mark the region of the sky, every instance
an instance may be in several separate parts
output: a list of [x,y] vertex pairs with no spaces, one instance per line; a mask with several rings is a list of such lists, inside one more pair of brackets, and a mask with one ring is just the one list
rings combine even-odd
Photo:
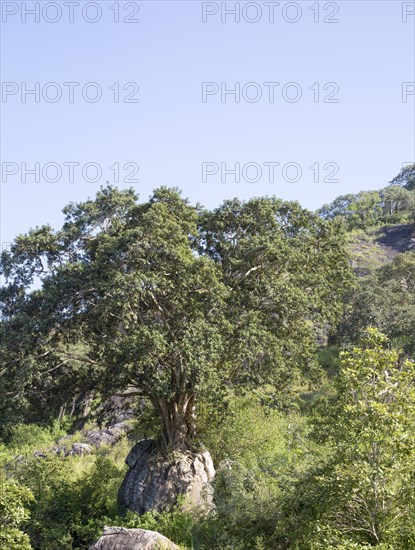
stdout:
[[198,0],[96,1],[1,1],[1,239],[3,248],[21,233],[46,223],[58,228],[62,221],[61,209],[69,202],[86,200],[108,181],[122,188],[134,187],[143,201],[160,185],[179,187],[190,200],[212,208],[228,198],[274,195],[314,209],[342,194],[383,187],[407,164],[415,161],[415,3],[392,0],[265,2],[203,2]]

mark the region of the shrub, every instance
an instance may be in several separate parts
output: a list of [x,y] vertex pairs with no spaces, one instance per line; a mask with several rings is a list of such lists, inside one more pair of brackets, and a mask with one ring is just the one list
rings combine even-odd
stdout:
[[6,480],[3,474],[0,472],[0,550],[30,550],[31,548],[29,537],[20,528],[29,518],[28,504],[33,501],[33,495],[30,490],[14,481]]

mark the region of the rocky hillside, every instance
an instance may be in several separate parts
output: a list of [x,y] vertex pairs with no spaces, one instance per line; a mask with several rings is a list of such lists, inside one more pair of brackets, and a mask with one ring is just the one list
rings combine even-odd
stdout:
[[349,233],[349,249],[353,258],[352,263],[353,267],[358,275],[364,276],[377,268],[392,262],[395,257],[400,253],[406,252],[415,249],[415,224],[406,224],[386,225],[382,227],[372,228],[364,230],[355,230]]

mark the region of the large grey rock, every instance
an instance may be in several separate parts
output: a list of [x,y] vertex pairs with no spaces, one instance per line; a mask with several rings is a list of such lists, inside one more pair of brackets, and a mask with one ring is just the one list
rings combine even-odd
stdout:
[[103,534],[88,550],[179,550],[179,547],[174,544],[168,539],[162,535],[154,531],[139,529],[128,529],[117,527],[105,527]]
[[213,507],[213,489],[210,483],[214,479],[215,471],[211,457],[207,450],[197,452],[185,451],[177,452],[169,456],[165,456],[160,452],[156,443],[152,440],[143,440],[136,444],[125,459],[129,469],[119,491],[118,500],[121,507],[143,514],[149,510],[160,511],[170,508],[176,503],[179,496],[184,495],[186,504],[208,509]]

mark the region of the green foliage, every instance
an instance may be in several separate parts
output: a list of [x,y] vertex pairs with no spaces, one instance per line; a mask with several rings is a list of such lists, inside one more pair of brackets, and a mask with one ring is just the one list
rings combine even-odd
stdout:
[[415,164],[406,167],[392,180],[390,185],[379,191],[362,191],[356,194],[350,194],[339,196],[330,204],[323,205],[318,211],[323,219],[339,219],[344,223],[348,230],[366,229],[384,224],[406,223],[415,219]]
[[12,450],[15,449],[25,450],[34,449],[43,449],[52,446],[59,438],[65,435],[65,431],[61,428],[60,422],[55,421],[51,428],[41,426],[33,424],[23,425],[25,424],[16,424],[10,429],[9,436],[9,446]]
[[362,191],[355,195],[350,194],[336,198],[331,204],[326,204],[317,212],[325,219],[330,219],[341,218],[344,222],[349,230],[359,228],[365,228],[379,224],[382,216],[382,199],[380,193],[376,191]]
[[[400,361],[398,353],[384,347],[384,338],[373,330],[362,346],[342,356],[336,399],[325,400],[315,421],[315,430],[319,442],[309,441],[307,419],[294,412],[287,414],[261,405],[261,394],[227,395],[227,414],[212,422],[210,403],[200,409],[199,428],[219,468],[215,483],[216,514],[205,515],[181,506],[162,514],[148,513],[140,517],[130,511],[126,516],[118,516],[116,495],[125,471],[119,461],[126,453],[125,441],[91,456],[63,460],[53,455],[42,458],[27,456],[17,464],[15,477],[36,496],[36,501],[30,503],[31,516],[24,527],[35,550],[87,549],[100,535],[104,525],[145,528],[160,532],[185,549],[212,550],[319,549],[331,548],[361,550],[377,542],[354,529],[366,521],[361,502],[374,506],[373,479],[382,488],[386,510],[380,517],[381,549],[411,548],[414,535],[412,527],[414,514],[413,500],[414,476],[412,471],[414,428],[413,386],[414,368],[411,363]],[[321,362],[329,364],[337,355],[337,350],[330,350]],[[380,444],[379,460],[371,452],[371,441]]]
[[29,511],[27,507],[33,500],[33,494],[28,488],[23,486],[12,480],[6,480],[4,475],[0,472],[0,550],[31,550],[32,547],[28,536],[21,530],[21,526],[25,524],[29,518]]
[[303,529],[299,536],[301,548],[345,547],[349,548],[383,544],[392,548],[411,548],[415,540],[414,522],[415,512],[413,496],[414,486],[413,464],[415,457],[415,389],[413,383],[415,375],[415,363],[401,359],[398,352],[387,347],[387,338],[374,328],[368,330],[362,346],[342,355],[340,374],[338,380],[338,397],[335,403],[323,405],[320,417],[316,423],[316,433],[319,439],[329,443],[332,451],[328,462],[306,478],[300,486],[296,496],[300,522]]
[[415,350],[415,251],[400,254],[389,264],[377,270],[368,277],[361,280],[355,292],[349,294],[346,304],[344,317],[338,328],[333,340],[341,344],[349,344],[357,341],[359,335],[369,325],[375,326],[385,333],[392,340],[396,346],[401,347],[408,354],[413,354]]
[[401,185],[406,189],[410,191],[415,189],[415,164],[407,165],[407,166],[403,167],[399,174],[393,179],[391,183],[397,185]]
[[[12,474],[35,495],[36,501],[30,503],[31,516],[25,527],[35,550],[87,549],[93,540],[99,538],[104,525],[117,525],[127,527],[139,527],[158,531],[186,549],[210,550],[228,548],[250,549],[275,548],[273,535],[283,496],[293,481],[299,479],[314,462],[320,451],[308,440],[305,420],[297,413],[285,414],[261,405],[261,395],[250,394],[243,396],[229,394],[227,412],[218,424],[212,424],[211,405],[201,408],[199,422],[200,434],[208,444],[217,465],[224,459],[215,484],[217,512],[212,515],[201,514],[179,504],[175,509],[161,514],[149,513],[139,517],[130,511],[126,516],[118,516],[116,498],[125,470],[122,461],[131,445],[124,441],[109,449],[101,449],[94,455],[64,459],[48,453],[46,458],[36,458],[29,454],[16,461]],[[14,446],[9,452],[19,453],[19,449]]]
[[[350,286],[352,277],[340,229],[297,205],[272,198],[228,201],[211,213],[191,206],[175,189],[159,188],[146,203],[139,204],[133,190],[121,191],[109,186],[100,190],[95,199],[65,207],[65,222],[58,232],[45,225],[19,237],[2,256],[1,269],[8,283],[0,292],[3,338],[0,347],[0,393],[14,398],[4,400],[2,415],[10,422],[17,423],[16,403],[25,419],[34,411],[46,409],[57,416],[65,407],[68,399],[96,392],[107,395],[131,389],[151,402],[160,419],[164,444],[173,447],[192,446],[195,435],[195,409],[204,397],[214,394],[220,400],[223,385],[249,387],[271,384],[284,402],[300,377],[315,369],[315,343],[339,317],[343,291]],[[31,290],[35,280],[40,288]]]
[[[210,450],[215,463],[219,463],[223,460],[242,460],[246,466],[260,468],[262,464],[268,464],[274,460],[275,464],[283,462],[286,458],[287,445],[293,444],[293,440],[299,437],[304,427],[304,423],[299,415],[291,414],[289,425],[285,416],[278,411],[261,405],[259,396],[251,393],[244,396],[229,397],[229,404],[226,415],[219,425],[212,424],[211,419],[210,408],[202,409],[199,424],[200,436]],[[280,453],[281,458],[277,459]]]
[[194,548],[207,549],[215,548],[222,549],[285,548],[283,541],[277,540],[275,533],[277,525],[281,521],[282,507],[286,493],[293,484],[304,476],[321,455],[322,449],[308,440],[308,430],[305,420],[297,413],[284,414],[261,405],[259,396],[250,394],[230,398],[229,412],[216,431],[208,425],[210,414],[206,410],[206,423],[203,438],[207,443],[217,464],[220,464],[214,485],[217,511],[216,515],[196,522],[193,535]]
[[411,190],[396,184],[385,188],[383,191],[383,210],[387,223],[404,223],[415,219],[415,187]]
[[328,375],[332,376],[338,373],[339,361],[339,356],[340,350],[339,346],[331,345],[333,346],[329,346],[323,347],[319,350],[318,355],[319,362],[322,367]]
[[125,473],[125,468],[117,466],[116,459],[117,450],[115,448],[109,455],[101,454],[85,457],[81,471],[77,468],[78,458],[64,460],[53,454],[47,454],[44,459],[28,455],[17,463],[15,475],[21,484],[28,488],[36,499],[30,504],[31,516],[27,524],[26,530],[35,549],[44,550],[86,548],[99,536],[106,519],[109,523],[117,517],[117,492]]

